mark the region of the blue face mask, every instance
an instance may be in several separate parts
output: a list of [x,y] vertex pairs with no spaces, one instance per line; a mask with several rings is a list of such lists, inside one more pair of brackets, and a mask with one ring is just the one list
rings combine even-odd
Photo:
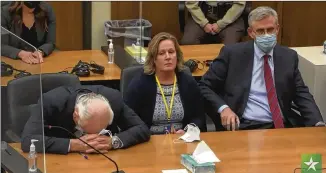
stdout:
[[255,42],[260,49],[265,53],[269,53],[274,47],[275,46],[277,41],[276,42],[277,38],[276,40],[276,34],[266,34],[264,35],[256,36]]

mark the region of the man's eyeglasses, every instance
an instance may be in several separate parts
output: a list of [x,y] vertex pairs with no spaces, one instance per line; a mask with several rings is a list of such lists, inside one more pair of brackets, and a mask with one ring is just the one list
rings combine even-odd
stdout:
[[258,29],[255,31],[253,32],[257,35],[272,34],[274,34],[276,32],[276,28],[272,27],[269,28],[265,29]]

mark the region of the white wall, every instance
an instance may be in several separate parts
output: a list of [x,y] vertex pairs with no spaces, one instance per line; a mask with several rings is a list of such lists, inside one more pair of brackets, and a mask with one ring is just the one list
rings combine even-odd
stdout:
[[98,49],[98,51],[101,47],[102,46],[107,44],[106,41],[106,37],[104,34],[104,22],[110,20],[111,18],[111,2],[92,2],[92,49]]

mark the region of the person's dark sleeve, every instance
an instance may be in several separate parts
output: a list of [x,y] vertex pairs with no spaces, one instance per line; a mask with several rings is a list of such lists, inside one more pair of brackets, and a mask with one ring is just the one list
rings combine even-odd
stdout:
[[[3,30],[2,29],[1,38],[1,56],[10,57],[8,58],[14,59],[18,59],[18,53],[22,50],[9,45],[9,41],[10,37],[14,37],[7,33]],[[1,26],[8,30],[9,30],[9,23],[10,21],[9,16],[8,7],[4,8],[3,8],[1,12]]]
[[307,126],[314,126],[319,122],[323,121],[320,111],[314,100],[313,96],[310,93],[308,88],[305,84],[301,76],[301,74],[298,68],[298,56],[299,55],[295,54],[295,67],[294,72],[295,92],[294,103],[299,107],[299,111],[301,115],[304,119],[304,124]]
[[199,82],[199,86],[201,93],[203,97],[207,102],[214,110],[216,112],[218,112],[219,108],[222,106],[226,105],[225,101],[219,96],[219,92],[223,91],[228,71],[229,57],[227,47],[223,47],[220,52],[219,56],[214,60],[209,69],[203,76],[201,80]]
[[126,148],[149,140],[151,134],[149,129],[147,126],[135,112],[128,106],[124,103],[122,98],[121,96],[121,101],[118,101],[122,104],[121,109],[118,116],[117,124],[120,129],[120,133],[118,134],[117,135],[122,142],[123,143],[123,147],[121,148]]
[[142,91],[141,93],[142,86],[141,88],[140,82],[138,78],[133,78],[135,79],[131,81],[127,90],[123,98],[126,105],[134,111],[138,116],[140,115],[141,103],[143,103],[138,100],[143,100],[140,98],[141,96]]
[[[64,108],[65,103],[64,97],[58,97],[57,93],[47,93],[43,95],[43,121],[42,118],[41,109],[42,105],[39,103],[35,105],[31,105],[31,116],[25,125],[22,135],[21,147],[24,152],[29,152],[30,145],[31,143],[31,139],[36,139],[39,141],[35,143],[37,153],[38,152],[43,152],[43,138],[44,124],[50,125],[51,119],[60,111]],[[48,153],[63,154],[67,154],[70,141],[70,139],[44,136],[44,142],[45,152]]]
[[48,4],[46,3],[45,5],[47,6],[48,22],[48,32],[45,40],[46,40],[44,44],[38,48],[44,52],[44,56],[47,56],[51,54],[55,48],[56,36],[56,19],[55,14],[52,7]]
[[223,17],[222,19],[221,19],[216,22],[219,27],[219,32],[234,22],[240,17],[244,10],[246,5],[246,2],[244,1],[234,1],[232,6],[226,13]]
[[193,98],[192,97],[193,103],[192,101],[193,105],[189,105],[195,108],[193,114],[191,115],[193,115],[190,121],[190,123],[193,123],[197,125],[201,131],[201,132],[205,132],[207,131],[206,122],[206,117],[204,109],[203,98],[200,92],[200,90],[198,86],[196,81],[191,77],[193,79],[190,79],[189,84],[190,87],[191,85],[192,91],[191,91]]

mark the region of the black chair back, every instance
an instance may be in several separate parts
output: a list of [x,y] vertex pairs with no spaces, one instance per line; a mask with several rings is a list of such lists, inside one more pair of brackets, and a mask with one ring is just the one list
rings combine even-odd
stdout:
[[[10,130],[16,135],[20,138],[21,134],[26,123],[30,116],[30,111],[33,106],[37,106],[38,101],[41,95],[41,89],[40,82],[42,82],[42,93],[45,93],[55,88],[62,86],[71,86],[80,85],[79,79],[76,75],[70,74],[59,74],[55,73],[53,74],[49,74],[33,75],[15,79],[9,82],[7,86],[7,99],[8,103],[9,111],[8,111],[11,123],[11,126]],[[12,139],[13,141],[18,140],[16,139]]]
[[123,97],[125,96],[125,92],[126,92],[129,85],[132,79],[137,75],[141,74],[143,71],[143,66],[139,65],[140,66],[132,66],[125,68],[121,71],[120,84],[120,91]]

